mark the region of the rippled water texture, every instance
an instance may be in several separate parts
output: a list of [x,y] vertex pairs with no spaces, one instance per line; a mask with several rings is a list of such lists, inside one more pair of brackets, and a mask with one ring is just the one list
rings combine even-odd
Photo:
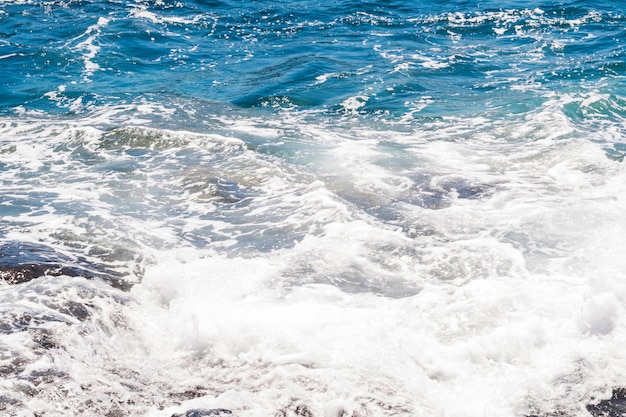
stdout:
[[66,1],[0,1],[0,412],[10,416],[312,416],[316,417],[417,416],[593,417],[620,415],[625,403],[626,203],[625,9],[621,2],[395,1],[374,2]]

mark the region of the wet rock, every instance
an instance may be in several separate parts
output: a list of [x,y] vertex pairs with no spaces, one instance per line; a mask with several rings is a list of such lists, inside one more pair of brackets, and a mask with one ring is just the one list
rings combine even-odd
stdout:
[[11,241],[0,242],[0,279],[12,285],[24,283],[43,276],[60,276],[81,277],[89,279],[98,278],[105,280],[114,287],[124,290],[130,290],[130,284],[122,279],[122,274],[97,265],[93,265],[84,260],[72,258],[59,252],[48,246],[41,244]]
[[305,404],[297,402],[291,402],[286,406],[278,410],[274,415],[276,417],[315,417],[316,414]]
[[10,357],[8,358],[0,358],[0,377],[5,378],[11,376],[16,375],[24,371],[27,361],[22,357]]
[[37,344],[41,348],[46,350],[58,348],[59,347],[52,333],[46,329],[32,329],[30,333],[31,333],[33,342]]
[[209,201],[217,203],[232,204],[240,202],[245,199],[248,195],[247,191],[241,187],[235,182],[226,180],[221,178],[208,175],[202,170],[198,170],[194,169],[187,173],[188,176],[182,181],[183,187],[186,192],[200,201]]
[[5,395],[0,395],[0,411],[6,411],[12,406],[19,404],[18,400],[12,397]]
[[303,404],[298,404],[300,405],[296,406],[295,411],[296,415],[304,417],[313,417],[313,413],[311,411],[307,406]]
[[181,392],[169,393],[169,397],[181,400],[186,400],[203,397],[203,396],[207,395],[207,389],[200,386],[196,386],[195,388],[191,389]]
[[115,406],[106,412],[105,417],[125,417],[127,414],[120,408],[116,406]]
[[[626,388],[618,387],[613,389],[611,398],[588,404],[585,406],[591,417],[626,417]],[[549,411],[534,408],[531,408],[531,412],[525,415],[525,417],[571,417],[579,414],[566,406],[559,407],[557,404],[557,408]],[[571,400],[568,404],[571,405]]]
[[49,307],[54,308],[61,313],[75,318],[82,322],[88,319],[91,315],[91,314],[88,308],[90,305],[83,304],[72,301],[68,301],[63,305],[60,306],[48,305]]
[[212,416],[229,415],[233,413],[230,410],[224,409],[193,409],[181,414],[174,414],[170,417],[197,417]]
[[590,404],[586,406],[587,409],[593,417],[621,417],[626,416],[626,388],[615,388],[610,399],[600,401],[598,404]]
[[24,379],[36,387],[42,384],[53,384],[61,379],[65,379],[69,376],[66,373],[60,370],[52,368],[42,369],[34,370],[27,375],[23,375]]
[[526,417],[571,417],[571,415],[565,412],[556,410],[558,411],[544,412],[532,413],[525,416]]
[[36,387],[31,383],[25,381],[23,382],[17,383],[14,388],[17,392],[21,392],[29,397],[33,397],[35,396],[39,393]]
[[404,196],[400,197],[400,200],[424,208],[437,210],[449,207],[455,199],[476,200],[490,198],[496,191],[496,184],[481,183],[458,177],[444,177],[434,178],[420,173],[412,178],[415,182],[415,186],[409,189]]
[[[33,333],[46,333],[45,329],[40,328],[41,325],[53,322],[70,324],[70,322],[66,317],[59,315],[48,314],[45,312],[33,312],[31,313],[3,311],[0,314],[0,334],[9,334],[26,331]],[[41,338],[45,338],[45,336],[41,336]]]

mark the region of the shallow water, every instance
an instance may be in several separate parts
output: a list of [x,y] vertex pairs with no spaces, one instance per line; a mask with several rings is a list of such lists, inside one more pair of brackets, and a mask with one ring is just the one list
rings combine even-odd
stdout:
[[268,2],[0,1],[0,256],[25,270],[46,272],[10,286],[6,263],[0,292],[0,410],[14,416],[167,416],[178,415],[295,416],[590,416],[624,384],[625,210],[624,8],[620,2],[533,2],[520,6],[511,2],[328,2],[320,6],[298,1]]

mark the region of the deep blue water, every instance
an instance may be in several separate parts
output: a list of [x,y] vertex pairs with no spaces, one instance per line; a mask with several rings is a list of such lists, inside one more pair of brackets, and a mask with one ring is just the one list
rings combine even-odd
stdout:
[[[602,93],[619,94],[623,90],[624,56],[624,7],[621,2],[525,2],[452,2],[276,2],[101,2],[71,1],[49,2],[3,2],[0,24],[0,46],[2,50],[1,112],[8,115],[18,106],[54,113],[78,112],[67,108],[72,101],[81,99],[80,114],[91,107],[148,100],[173,102],[191,100],[241,108],[296,108],[300,110],[320,110],[331,115],[341,114],[343,100],[360,94],[369,98],[359,112],[399,117],[411,111],[412,104],[427,97],[431,103],[415,117],[469,116],[519,114],[541,106],[547,92],[582,92],[593,89]],[[62,97],[53,101],[47,94],[65,85]],[[524,91],[511,92],[511,85],[527,87]]]
[[10,416],[192,416],[196,415],[354,417],[379,416],[513,417],[530,416],[599,416],[614,391],[622,404],[626,375],[626,259],[626,165],[626,5],[621,1],[190,1],[86,1],[0,0],[0,412]]

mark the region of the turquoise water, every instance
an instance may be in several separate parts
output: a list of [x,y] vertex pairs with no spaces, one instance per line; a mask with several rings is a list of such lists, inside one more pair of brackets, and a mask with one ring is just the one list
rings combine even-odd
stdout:
[[625,232],[626,9],[622,2],[370,1],[72,1],[0,1],[0,260],[23,257],[25,262],[72,263],[31,281],[0,287],[0,411],[17,416],[153,416],[230,414],[238,416],[596,416],[593,406],[624,385],[626,321]]
[[[417,119],[428,117],[487,115],[493,117],[523,113],[541,106],[547,93],[584,93],[590,90],[620,96],[623,69],[623,5],[619,2],[528,3],[521,7],[514,3],[492,2],[387,2],[381,3],[337,2],[314,4],[307,2],[206,2],[151,3],[147,2],[24,2],[4,2],[2,9],[2,112],[9,115],[17,106],[54,113],[82,113],[98,106],[149,100],[165,102],[198,101],[226,107],[319,110],[331,115],[341,112],[344,100],[361,95],[369,99],[359,113],[382,114],[390,118],[411,114]],[[412,113],[418,103],[430,103],[417,114]],[[80,108],[71,108],[80,99]]]

